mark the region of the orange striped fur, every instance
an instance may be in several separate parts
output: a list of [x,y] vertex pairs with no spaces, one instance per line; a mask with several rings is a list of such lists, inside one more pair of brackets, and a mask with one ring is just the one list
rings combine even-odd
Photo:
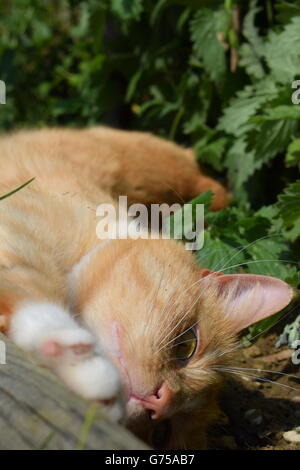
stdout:
[[[227,192],[219,183],[203,175],[196,165],[190,151],[148,134],[94,128],[85,130],[48,129],[36,131],[23,131],[0,138],[0,196],[34,177],[33,183],[0,203],[0,326],[19,346],[31,351],[47,366],[51,367],[73,390],[86,398],[101,401],[113,418],[118,420],[123,414],[123,402],[127,400],[125,423],[138,435],[157,448],[194,449],[205,448],[208,425],[217,416],[216,395],[222,378],[216,368],[229,362],[227,352],[235,346],[235,334],[244,327],[284,307],[291,300],[291,291],[283,282],[262,276],[216,276],[198,267],[193,256],[181,243],[170,240],[115,240],[102,244],[96,236],[96,206],[104,201],[115,205],[118,194],[128,194],[130,203],[173,202],[190,199],[202,191],[212,188],[215,192],[214,209],[224,207],[228,200]],[[193,326],[197,335],[197,348],[189,361],[179,363],[176,358],[174,346],[182,334]]]

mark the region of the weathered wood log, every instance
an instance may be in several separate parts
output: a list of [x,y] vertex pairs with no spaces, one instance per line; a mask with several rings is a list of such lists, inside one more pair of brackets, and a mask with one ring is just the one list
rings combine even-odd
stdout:
[[86,402],[66,388],[51,372],[37,364],[30,355],[23,352],[10,342],[7,338],[0,334],[0,341],[4,341],[6,345],[6,364],[0,364],[0,449],[53,449],[87,449],[130,450],[147,449],[147,446],[122,427],[110,421],[98,404]]

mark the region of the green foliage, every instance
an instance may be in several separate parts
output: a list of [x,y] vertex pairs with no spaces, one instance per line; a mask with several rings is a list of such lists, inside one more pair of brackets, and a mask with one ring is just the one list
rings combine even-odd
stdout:
[[286,25],[282,32],[270,31],[267,41],[264,48],[264,55],[272,76],[277,82],[290,84],[294,77],[299,73],[300,59],[300,37],[299,33],[300,23],[300,16],[296,16]]
[[287,149],[285,160],[286,165],[291,167],[293,166],[300,165],[300,139],[294,139],[290,144]]
[[191,34],[195,55],[198,59],[203,61],[203,65],[205,69],[209,74],[213,81],[217,81],[223,79],[226,72],[226,61],[225,52],[218,35],[222,35],[224,38],[227,33],[230,25],[230,13],[227,11],[222,9],[214,11],[210,9],[203,8],[196,13],[190,24]]
[[[204,168],[227,183],[233,195],[232,207],[216,214],[208,212],[205,246],[196,256],[204,266],[229,272],[246,271],[273,275],[289,281],[294,287],[299,284],[298,265],[300,258],[299,172],[300,164],[300,105],[292,104],[292,82],[300,78],[300,1],[182,0],[55,0],[48,2],[33,0],[4,0],[0,5],[0,78],[7,83],[7,105],[0,105],[0,128],[5,130],[20,126],[64,125],[73,126],[101,123],[150,131],[194,148],[198,160]],[[263,326],[269,327],[275,320],[270,319]]]
[[111,0],[111,6],[112,12],[116,14],[120,19],[124,21],[135,20],[139,20],[141,14],[143,10],[143,0]]
[[241,66],[245,68],[249,76],[254,79],[261,79],[264,77],[265,73],[262,60],[264,49],[264,43],[263,39],[259,34],[258,28],[255,25],[255,16],[263,9],[256,6],[257,2],[252,0],[248,13],[245,16],[243,24],[243,35],[247,40],[240,47]]
[[286,237],[292,240],[296,240],[300,235],[300,179],[294,183],[288,186],[283,193],[279,197],[279,205],[281,216],[283,220],[285,228],[287,229],[285,233]]

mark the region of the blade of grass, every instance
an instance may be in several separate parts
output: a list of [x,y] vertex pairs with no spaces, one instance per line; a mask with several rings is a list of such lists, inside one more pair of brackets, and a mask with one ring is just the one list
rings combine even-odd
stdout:
[[5,196],[0,196],[0,200],[2,200],[14,194],[28,185],[36,178],[33,178],[31,179],[17,188],[13,190],[7,194],[3,195]]
[[98,405],[97,403],[93,403],[89,408],[87,411],[84,422],[82,426],[82,427],[79,438],[76,448],[76,450],[84,450],[86,442],[88,438],[89,431],[93,423],[95,418],[96,410],[98,409]]
[[55,435],[55,431],[52,432],[48,435],[37,449],[38,450],[42,450],[46,449],[47,446],[54,436]]

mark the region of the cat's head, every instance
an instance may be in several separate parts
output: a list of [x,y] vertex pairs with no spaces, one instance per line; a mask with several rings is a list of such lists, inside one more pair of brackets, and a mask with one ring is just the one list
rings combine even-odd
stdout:
[[179,448],[183,446],[180,439],[181,431],[185,428],[194,440],[189,446],[199,446],[200,435],[215,412],[213,402],[221,377],[219,368],[228,364],[231,350],[235,347],[236,335],[244,328],[284,308],[292,299],[292,290],[286,283],[271,277],[244,274],[226,275],[201,269],[195,263],[194,257],[179,243],[168,240],[116,240],[97,251],[84,264],[76,274],[76,299],[74,307],[83,314],[84,321],[97,338],[100,350],[115,363],[121,374],[127,406],[128,426],[152,445],[170,448]]

